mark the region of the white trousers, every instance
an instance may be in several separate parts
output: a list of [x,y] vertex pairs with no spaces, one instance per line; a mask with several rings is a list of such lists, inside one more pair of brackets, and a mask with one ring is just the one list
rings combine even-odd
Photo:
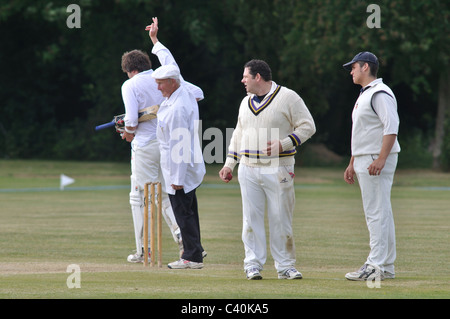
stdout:
[[242,238],[245,250],[244,270],[254,267],[262,270],[267,257],[265,223],[264,225],[266,205],[268,218],[270,238],[270,250],[275,263],[275,268],[280,273],[289,268],[295,266],[295,247],[292,228],[293,211],[295,204],[294,175],[294,166],[283,166],[272,168],[249,167],[241,163],[238,172],[243,208],[243,221]]
[[[134,226],[135,238],[137,252],[140,252],[143,245],[144,203],[144,187],[147,182],[161,182],[163,191],[165,189],[160,167],[160,160],[159,145],[156,139],[143,147],[139,147],[132,141],[131,158],[131,182],[130,201]],[[170,229],[175,242],[179,242],[177,236],[181,237],[178,225],[177,225],[167,192],[162,191],[162,214]]]
[[390,154],[380,175],[376,176],[369,175],[367,168],[379,155],[372,155],[356,156],[354,159],[354,168],[360,186],[365,217],[370,237],[370,252],[367,258],[366,263],[377,265],[381,271],[387,271],[395,274],[394,263],[396,256],[395,227],[391,203],[391,191],[398,158],[398,154]]

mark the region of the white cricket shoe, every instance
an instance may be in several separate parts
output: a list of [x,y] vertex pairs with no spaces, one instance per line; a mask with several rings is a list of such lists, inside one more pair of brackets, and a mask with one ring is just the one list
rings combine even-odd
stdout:
[[143,263],[143,255],[139,253],[134,253],[136,254],[131,254],[127,257],[127,261],[131,263]]
[[379,278],[380,280],[384,280],[384,276],[380,273],[380,269],[378,267],[368,264],[364,264],[360,269],[354,272],[350,272],[345,275],[345,278],[349,280],[356,281],[364,281],[368,280],[370,281]]
[[278,279],[302,279],[302,274],[293,267],[292,267],[278,274]]
[[203,268],[204,264],[200,262],[196,262],[190,261],[180,258],[179,260],[168,264],[168,268],[173,269],[199,269]]
[[262,279],[262,275],[260,274],[260,270],[258,268],[254,267],[253,267],[246,270],[246,275],[248,280],[260,280]]
[[[142,253],[138,253],[136,252],[135,254],[131,254],[127,257],[127,261],[131,263],[142,263],[144,262],[144,258],[143,251],[142,249]],[[148,259],[149,264],[151,261],[151,255],[150,250],[149,248]]]

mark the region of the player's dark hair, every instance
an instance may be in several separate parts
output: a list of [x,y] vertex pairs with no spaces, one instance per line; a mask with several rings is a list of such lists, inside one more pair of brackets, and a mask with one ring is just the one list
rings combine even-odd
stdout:
[[131,50],[133,51],[126,52],[122,55],[122,59],[121,66],[123,72],[129,72],[136,71],[141,72],[149,70],[152,66],[148,54],[140,50]]
[[249,73],[253,76],[253,78],[259,73],[263,80],[267,82],[272,80],[272,74],[271,70],[269,66],[265,61],[261,60],[253,59],[245,64],[244,68],[248,68],[249,69]]
[[374,64],[376,63],[362,61],[358,61],[360,67],[363,67],[365,63],[367,63],[369,67],[371,76],[375,77],[375,78],[377,77],[378,67],[378,65]]

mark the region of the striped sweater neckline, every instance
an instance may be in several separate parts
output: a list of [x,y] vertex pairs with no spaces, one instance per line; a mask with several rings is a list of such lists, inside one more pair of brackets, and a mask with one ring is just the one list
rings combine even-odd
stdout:
[[258,106],[256,106],[256,104],[253,99],[249,97],[249,101],[248,104],[250,109],[255,116],[259,115],[262,111],[268,107],[268,106],[273,100],[277,94],[280,90],[281,86],[279,84],[274,91],[274,92],[268,96],[265,102]]

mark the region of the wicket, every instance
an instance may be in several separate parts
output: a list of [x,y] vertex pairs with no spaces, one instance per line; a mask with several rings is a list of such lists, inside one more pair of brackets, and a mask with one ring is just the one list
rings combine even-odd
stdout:
[[[148,223],[149,217],[149,202],[150,204],[150,238],[151,260],[151,265],[153,268],[156,257],[155,251],[155,214],[157,215],[156,219],[157,223],[157,230],[158,262],[158,267],[162,267],[162,187],[160,182],[154,182],[152,183],[146,183],[144,190],[145,205],[144,212],[144,267],[148,266],[148,237],[149,227]],[[155,185],[157,189],[157,204],[156,206],[155,199]],[[150,187],[150,193],[151,197],[149,200],[149,185]],[[157,209],[154,207],[157,206]]]

